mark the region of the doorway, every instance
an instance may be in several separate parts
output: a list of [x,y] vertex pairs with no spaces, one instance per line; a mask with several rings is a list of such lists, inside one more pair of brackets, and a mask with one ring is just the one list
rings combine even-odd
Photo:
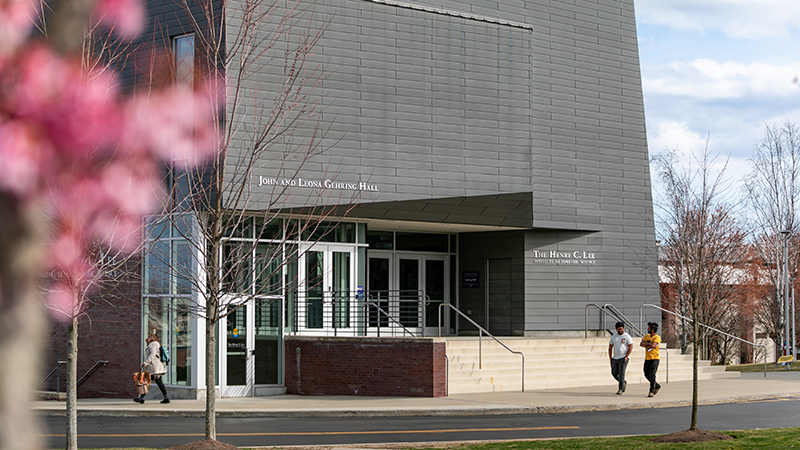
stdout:
[[[423,332],[427,336],[437,334],[438,318],[438,307],[449,298],[449,284],[447,283],[449,271],[449,256],[444,254],[380,251],[369,251],[368,266],[368,297],[377,305],[369,308],[368,329],[399,324],[412,331]],[[446,331],[450,327],[445,323],[444,327]],[[450,314],[445,314],[445,322]]]
[[224,330],[219,339],[220,351],[219,377],[220,393],[222,397],[247,397],[256,395],[257,387],[282,384],[281,362],[283,357],[281,307],[283,298],[273,297],[240,298],[230,297],[224,299],[229,314],[221,320],[219,330]]
[[355,300],[355,247],[351,245],[318,243],[300,246],[298,292],[295,317],[297,330],[306,335],[323,335],[352,334],[357,325],[357,307]]

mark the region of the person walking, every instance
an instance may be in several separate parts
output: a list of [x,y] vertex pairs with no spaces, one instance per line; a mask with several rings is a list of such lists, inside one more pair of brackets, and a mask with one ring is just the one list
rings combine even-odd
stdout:
[[624,331],[624,322],[617,322],[615,326],[617,334],[613,335],[610,339],[609,344],[608,351],[611,367],[612,376],[618,381],[618,388],[617,395],[622,395],[626,390],[627,383],[625,379],[626,370],[633,347],[633,341],[630,335]]
[[659,346],[661,339],[657,333],[658,329],[658,324],[654,322],[648,322],[647,333],[641,341],[640,346],[645,348],[644,375],[646,379],[650,382],[648,397],[654,397],[662,387],[656,381],[656,375],[660,360],[659,351]]
[[[166,372],[166,365],[161,361],[160,354],[160,343],[156,333],[152,333],[146,340],[147,346],[145,353],[145,358],[142,364],[142,370],[150,373],[153,379],[164,397],[160,403],[164,404],[171,403],[164,384],[161,378]],[[143,393],[139,397],[134,399],[135,402],[142,404],[145,402]]]

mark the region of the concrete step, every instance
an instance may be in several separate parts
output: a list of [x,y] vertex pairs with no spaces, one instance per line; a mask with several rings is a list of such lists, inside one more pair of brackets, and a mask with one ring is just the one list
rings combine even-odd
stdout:
[[[526,390],[564,388],[593,385],[614,387],[617,382],[611,377],[608,356],[608,338],[547,339],[503,338],[503,342],[511,349],[525,353],[525,380]],[[521,387],[521,357],[510,352],[495,342],[486,338],[479,344],[477,337],[464,338],[447,338],[447,352],[449,359],[449,393],[460,393],[504,391],[518,391]],[[670,381],[692,380],[692,355],[679,355],[679,350],[675,349],[670,352],[662,350],[662,361],[659,367],[659,380],[666,380],[668,370]],[[740,377],[739,373],[725,372],[724,366],[711,366],[708,361],[700,361],[698,376],[700,379],[731,378]],[[646,383],[641,371],[643,357],[635,354],[629,363],[626,380],[631,384]]]

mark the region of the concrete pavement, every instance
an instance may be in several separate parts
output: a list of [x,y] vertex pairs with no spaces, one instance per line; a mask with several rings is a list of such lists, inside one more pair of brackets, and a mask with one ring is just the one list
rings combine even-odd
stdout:
[[[529,389],[525,392],[500,392],[473,394],[459,394],[440,398],[375,397],[341,396],[307,396],[285,395],[280,396],[216,399],[218,417],[348,417],[515,414],[570,412],[690,406],[692,398],[692,381],[666,382],[660,380],[663,388],[654,398],[647,398],[648,385],[644,384],[630,384],[625,395],[615,395],[616,386],[591,386],[576,388],[541,390]],[[765,378],[763,373],[745,374],[740,378],[700,380],[698,398],[701,405],[741,402],[786,397],[800,397],[800,372],[769,372]],[[205,400],[175,400],[165,405],[149,400],[143,406],[130,400],[112,399],[80,399],[78,403],[78,415],[133,416],[203,416]],[[53,401],[39,401],[34,403],[36,411],[48,415],[63,415],[66,407],[65,402]]]

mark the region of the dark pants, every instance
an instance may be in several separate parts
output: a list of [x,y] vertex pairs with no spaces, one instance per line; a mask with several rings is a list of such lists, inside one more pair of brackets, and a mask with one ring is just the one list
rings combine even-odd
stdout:
[[644,365],[644,375],[646,379],[650,382],[649,392],[652,393],[657,389],[662,386],[656,382],[656,374],[659,364],[659,359],[654,359],[652,360],[645,360]]
[[152,377],[154,378],[153,379],[157,385],[162,394],[164,398],[168,397],[167,391],[163,382],[162,379],[161,375],[156,375]]
[[627,362],[625,357],[617,359],[611,359],[611,372],[613,377],[617,380],[619,385],[618,389],[623,391],[625,383],[625,377],[626,369],[628,361]]

